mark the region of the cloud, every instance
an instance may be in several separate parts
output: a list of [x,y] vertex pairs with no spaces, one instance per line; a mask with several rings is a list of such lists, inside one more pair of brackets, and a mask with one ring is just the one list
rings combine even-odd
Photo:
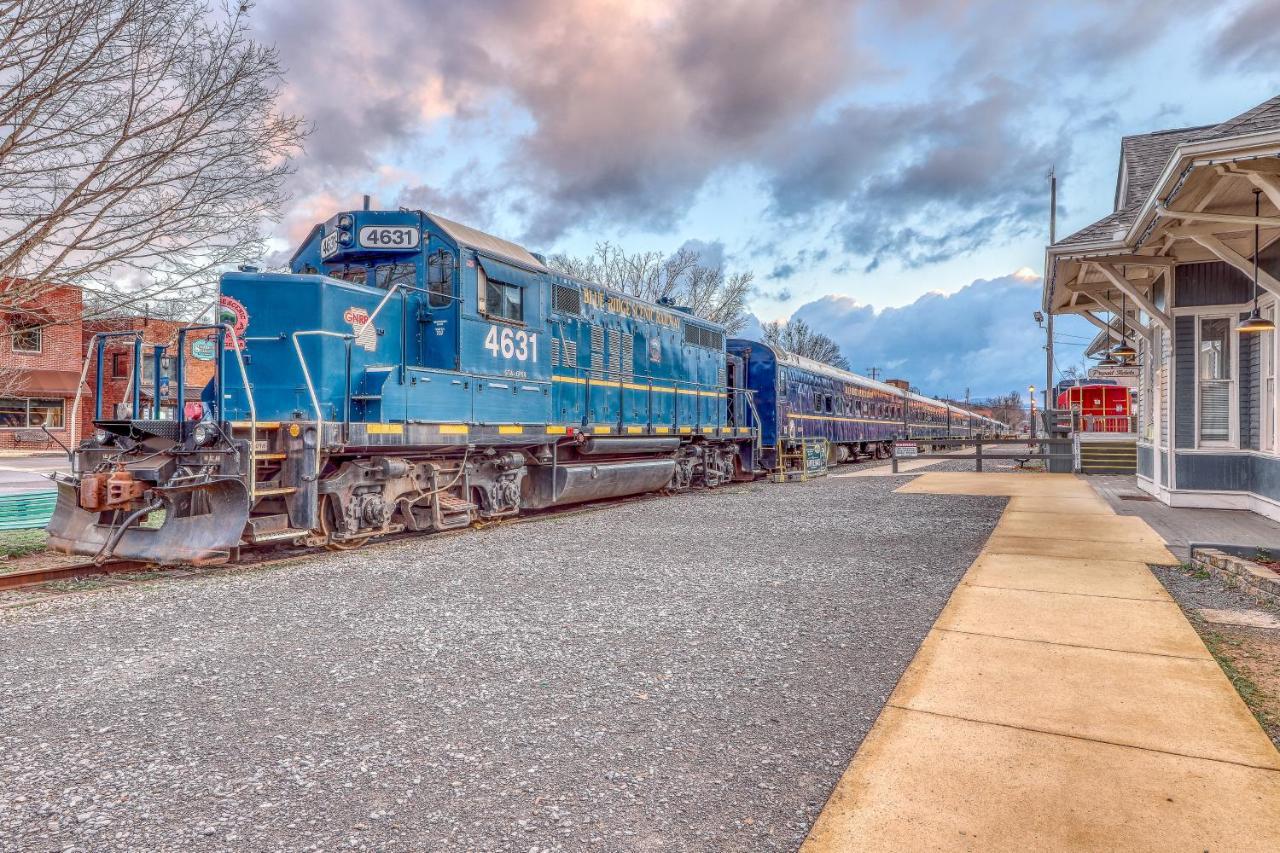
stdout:
[[1280,15],[1280,0],[1254,0],[1232,11],[1228,23],[1206,42],[1201,55],[1201,64],[1206,70],[1219,71],[1225,66],[1242,71],[1259,71],[1272,74],[1280,67],[1280,43],[1275,34],[1276,22]]
[[[837,342],[857,373],[876,366],[888,375],[908,380],[930,395],[962,397],[967,388],[973,400],[1044,383],[1044,332],[1031,320],[1040,303],[1040,278],[1026,269],[999,278],[977,280],[951,294],[931,291],[907,306],[879,310],[844,296],[827,296],[802,306],[793,315]],[[1059,329],[1065,334],[1085,335],[1082,321],[1064,317]]]

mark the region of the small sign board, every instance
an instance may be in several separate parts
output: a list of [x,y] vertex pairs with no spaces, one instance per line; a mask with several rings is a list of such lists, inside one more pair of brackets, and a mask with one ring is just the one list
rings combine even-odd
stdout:
[[192,357],[201,361],[211,361],[215,359],[217,349],[215,341],[211,338],[200,338],[192,341],[190,347]]
[[1135,365],[1117,365],[1115,366],[1096,366],[1089,369],[1089,378],[1136,378],[1139,374],[1139,367]]
[[823,438],[806,438],[804,442],[805,468],[807,475],[814,476],[826,475],[827,470],[829,454],[827,439]]
[[919,451],[917,442],[899,441],[894,444],[894,455],[899,458],[916,457]]

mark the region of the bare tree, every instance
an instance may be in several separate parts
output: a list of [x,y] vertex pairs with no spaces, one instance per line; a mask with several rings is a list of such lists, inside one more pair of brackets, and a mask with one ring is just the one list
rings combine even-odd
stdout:
[[848,360],[842,355],[839,345],[829,337],[813,330],[801,319],[793,318],[785,322],[775,321],[763,325],[763,338],[765,342],[802,356],[845,370],[851,369]]
[[[0,0],[0,278],[11,284],[0,296],[0,311],[31,303],[51,281],[97,286],[99,311],[209,286],[220,269],[263,255],[263,225],[276,217],[285,197],[282,185],[307,128],[299,117],[279,113],[277,102],[280,68],[275,50],[249,38],[246,3],[212,8],[200,0]],[[112,288],[119,279],[135,282],[130,288]]]
[[1022,395],[1015,390],[1006,395],[998,395],[990,398],[981,404],[991,409],[993,418],[1006,424],[1012,429],[1018,429],[1028,418]]
[[548,258],[548,266],[568,275],[600,284],[623,293],[653,302],[665,299],[689,308],[694,314],[726,326],[730,333],[738,332],[746,322],[745,305],[754,277],[752,272],[726,273],[722,266],[704,265],[698,253],[683,247],[670,255],[657,251],[628,254],[624,249],[609,242],[597,243],[593,255],[582,257],[559,254]]

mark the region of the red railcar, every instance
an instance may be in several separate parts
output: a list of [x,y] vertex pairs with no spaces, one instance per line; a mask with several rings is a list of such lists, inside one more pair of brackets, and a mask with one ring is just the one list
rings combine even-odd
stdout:
[[1057,409],[1070,410],[1077,414],[1076,425],[1078,430],[1086,432],[1112,432],[1125,433],[1131,431],[1132,390],[1128,387],[1114,384],[1086,384],[1067,388],[1060,393],[1057,400]]

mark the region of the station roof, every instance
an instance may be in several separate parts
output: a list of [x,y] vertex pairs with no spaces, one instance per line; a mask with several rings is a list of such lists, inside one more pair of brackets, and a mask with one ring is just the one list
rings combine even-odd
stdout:
[[1218,124],[1169,129],[1123,137],[1112,213],[1047,247],[1043,308],[1056,313],[1079,313],[1101,327],[1093,311],[1117,312],[1121,294],[1128,295],[1131,321],[1144,336],[1143,314],[1165,326],[1169,318],[1153,303],[1158,282],[1177,263],[1222,260],[1242,270],[1251,264],[1255,188],[1262,192],[1261,221],[1264,246],[1280,238],[1280,95]]

